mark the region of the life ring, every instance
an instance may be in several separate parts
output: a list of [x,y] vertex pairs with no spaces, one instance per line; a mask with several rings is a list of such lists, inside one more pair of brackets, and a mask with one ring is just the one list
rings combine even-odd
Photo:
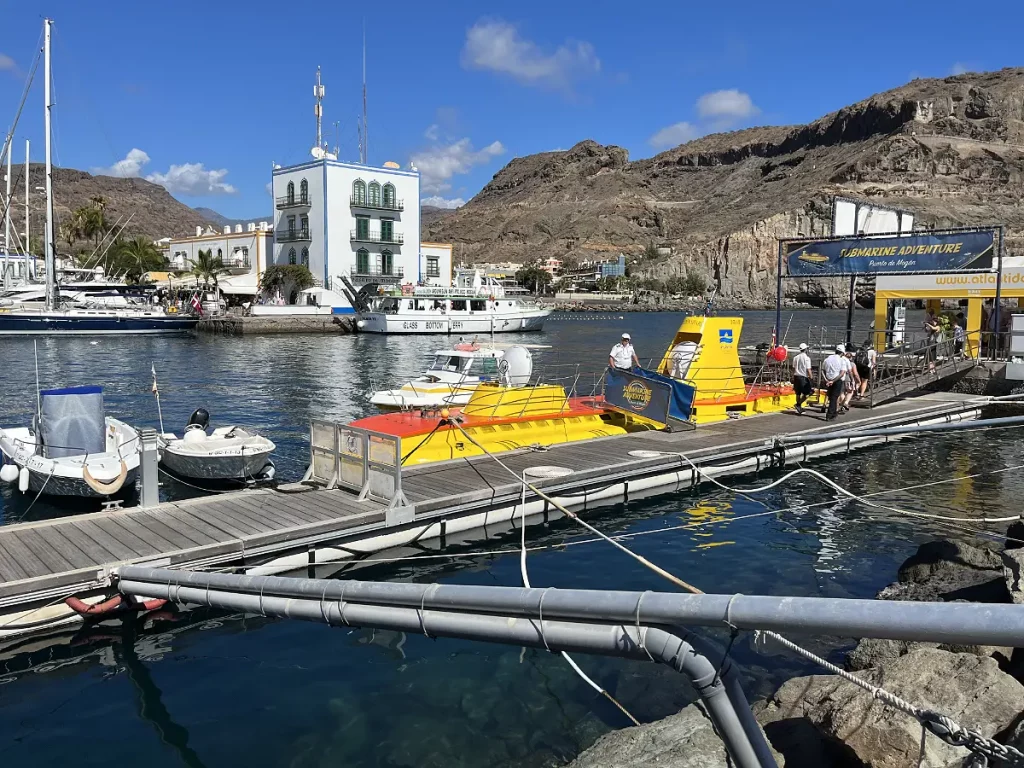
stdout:
[[166,311],[170,314],[173,314],[178,312],[178,308],[174,306],[169,306]]
[[94,478],[89,471],[88,466],[83,466],[83,478],[89,487],[101,495],[111,495],[119,491],[127,478],[128,470],[127,466],[123,458],[120,463],[120,471],[118,477],[106,484],[99,481]]
[[454,346],[456,351],[478,351],[480,348],[478,344],[474,343],[459,343]]

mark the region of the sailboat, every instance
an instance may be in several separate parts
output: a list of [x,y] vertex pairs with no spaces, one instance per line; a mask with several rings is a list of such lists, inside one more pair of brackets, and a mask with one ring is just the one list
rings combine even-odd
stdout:
[[140,305],[122,307],[80,306],[61,301],[56,278],[54,239],[51,149],[51,115],[52,111],[50,39],[52,20],[47,18],[44,22],[44,77],[45,174],[46,212],[45,239],[45,260],[46,284],[45,301],[42,307],[17,306],[0,307],[0,335],[83,334],[142,334],[179,333],[193,330],[198,323],[198,318],[185,314],[168,313],[161,307]]

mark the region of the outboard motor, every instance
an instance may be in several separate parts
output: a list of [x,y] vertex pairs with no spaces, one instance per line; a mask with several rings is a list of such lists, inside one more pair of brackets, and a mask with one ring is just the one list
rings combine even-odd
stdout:
[[187,431],[192,428],[197,427],[205,432],[208,426],[210,417],[209,412],[203,408],[199,408],[192,413],[188,421],[185,429]]

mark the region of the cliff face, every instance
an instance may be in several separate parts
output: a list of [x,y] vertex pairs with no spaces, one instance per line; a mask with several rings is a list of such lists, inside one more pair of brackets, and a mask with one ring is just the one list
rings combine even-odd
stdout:
[[[1006,224],[1008,252],[1024,253],[1024,187],[1024,68],[917,81],[834,112],[804,126],[764,127],[707,136],[646,159],[630,163],[626,150],[585,140],[568,151],[543,153],[513,160],[467,205],[425,225],[426,238],[457,243],[467,259],[527,261],[539,257],[602,258],[624,252],[638,259],[650,242],[662,248],[663,258],[639,261],[634,268],[638,274],[660,277],[697,270],[715,282],[724,295],[761,300],[774,296],[778,237],[826,235],[830,230],[830,198],[837,193],[914,211],[921,226]],[[805,296],[830,292],[827,283],[787,283],[787,291]]]
[[[90,204],[93,198],[102,197],[106,203],[105,215],[108,222],[113,225],[120,216],[122,224],[131,216],[124,232],[129,235],[140,234],[154,239],[166,236],[186,236],[194,233],[196,226],[205,225],[211,219],[172,197],[163,187],[138,178],[120,178],[94,175],[73,169],[53,168],[55,228],[74,210]],[[33,188],[44,186],[44,165],[32,163],[30,167],[30,223],[33,240],[42,242],[45,218],[45,196]],[[24,166],[15,164],[12,170],[12,210],[13,228],[20,233],[24,231]],[[63,247],[58,234],[58,248]]]

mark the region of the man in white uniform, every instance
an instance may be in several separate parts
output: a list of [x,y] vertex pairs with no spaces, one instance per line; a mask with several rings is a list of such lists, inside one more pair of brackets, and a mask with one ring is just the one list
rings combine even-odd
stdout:
[[630,370],[634,365],[639,368],[639,363],[633,347],[631,343],[631,338],[629,333],[623,333],[620,342],[613,346],[610,353],[609,362],[610,367],[622,370]]
[[793,384],[796,397],[795,409],[798,415],[803,413],[802,403],[813,393],[813,387],[811,382],[812,362],[807,350],[809,345],[802,342],[799,346],[799,354],[793,358]]
[[834,354],[828,355],[822,363],[821,372],[826,388],[828,400],[828,405],[826,415],[826,422],[836,419],[839,405],[843,396],[844,382],[846,371],[845,344],[838,344]]
[[671,371],[671,376],[678,380],[686,380],[688,374],[688,370],[698,351],[698,345],[692,341],[682,341],[673,348],[670,357],[672,362]]

